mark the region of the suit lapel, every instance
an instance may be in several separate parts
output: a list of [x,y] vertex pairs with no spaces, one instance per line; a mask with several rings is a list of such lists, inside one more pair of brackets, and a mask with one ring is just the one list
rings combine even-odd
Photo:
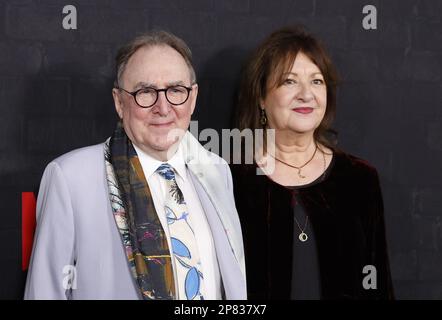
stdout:
[[194,170],[190,169],[190,176],[192,180],[209,224],[214,242],[224,290],[226,299],[245,299],[246,296],[245,287],[246,289],[244,264],[236,254],[232,244],[235,239],[230,232],[226,229],[225,225],[231,222],[229,216],[222,213],[213,200],[218,197],[211,197],[210,192],[204,184],[205,179],[196,175]]
[[190,132],[186,132],[182,142],[185,162],[190,172],[191,178],[205,213],[212,232],[226,296],[227,299],[245,299],[247,295],[246,291],[244,253],[239,220],[232,195],[228,191],[226,177],[220,173],[219,168],[226,165],[225,161],[206,150]]
[[236,212],[232,212],[232,208],[235,208],[233,204],[227,203],[230,199],[225,182],[225,178],[220,175],[216,167],[215,159],[209,156],[208,151],[202,147],[198,141],[187,131],[184,141],[187,146],[184,148],[185,152],[185,159],[187,166],[192,174],[192,179],[199,194],[202,192],[206,193],[211,203],[211,208],[206,206],[208,210],[214,210],[222,224],[232,249],[237,260],[240,261],[242,244],[240,237],[237,237],[232,218],[235,216]]

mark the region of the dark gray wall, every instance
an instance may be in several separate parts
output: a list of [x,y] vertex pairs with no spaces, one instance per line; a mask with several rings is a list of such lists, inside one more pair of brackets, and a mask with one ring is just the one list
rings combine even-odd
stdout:
[[[436,0],[284,0],[274,1],[252,0],[181,0],[175,1],[153,0],[118,1],[90,0],[65,1],[45,0],[0,1],[0,284],[0,298],[21,298],[26,274],[21,271],[21,212],[20,195],[22,191],[37,191],[43,169],[51,159],[74,148],[101,142],[112,133],[116,120],[110,91],[113,78],[113,58],[118,47],[138,33],[155,27],[167,29],[184,38],[193,50],[200,88],[195,120],[199,120],[199,128],[229,128],[234,96],[241,66],[248,52],[273,30],[287,24],[304,23],[326,42],[343,79],[339,94],[336,128],[340,133],[340,146],[345,150],[368,160],[379,169],[384,195],[388,241],[397,298],[442,299],[442,143],[442,1]],[[362,27],[362,7],[368,4],[376,5],[378,12],[378,30],[365,31]],[[78,30],[62,29],[62,7],[68,4],[74,4],[78,11]]]

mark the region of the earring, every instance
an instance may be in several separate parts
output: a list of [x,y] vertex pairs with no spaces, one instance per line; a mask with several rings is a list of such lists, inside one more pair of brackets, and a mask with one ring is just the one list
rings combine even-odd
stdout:
[[267,119],[266,114],[264,109],[263,108],[261,109],[260,122],[263,127],[265,127],[266,123],[267,123]]

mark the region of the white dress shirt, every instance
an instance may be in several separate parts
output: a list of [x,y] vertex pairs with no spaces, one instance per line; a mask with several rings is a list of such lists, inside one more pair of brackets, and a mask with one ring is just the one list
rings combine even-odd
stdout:
[[[197,193],[194,187],[184,160],[182,145],[180,144],[175,155],[166,162],[175,169],[177,183],[183,194],[189,212],[189,216],[194,230],[200,256],[202,271],[204,275],[204,288],[202,293],[206,300],[218,300],[222,298],[220,273],[211,231]],[[154,205],[160,221],[167,237],[169,248],[171,247],[170,235],[167,222],[165,210],[165,200],[167,191],[160,175],[155,172],[160,165],[164,163],[150,156],[139,148],[134,143],[134,147],[137,154],[152,195]],[[182,300],[186,297],[177,297]]]

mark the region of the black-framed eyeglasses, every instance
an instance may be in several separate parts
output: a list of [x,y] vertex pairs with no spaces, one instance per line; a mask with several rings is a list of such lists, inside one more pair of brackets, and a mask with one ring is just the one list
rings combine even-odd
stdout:
[[153,106],[158,100],[159,92],[165,92],[165,95],[168,102],[173,105],[182,105],[188,100],[190,92],[194,88],[181,85],[176,85],[161,89],[149,87],[144,87],[136,91],[130,92],[120,87],[115,88],[125,92],[133,96],[134,100],[140,107],[144,108],[148,108]]

